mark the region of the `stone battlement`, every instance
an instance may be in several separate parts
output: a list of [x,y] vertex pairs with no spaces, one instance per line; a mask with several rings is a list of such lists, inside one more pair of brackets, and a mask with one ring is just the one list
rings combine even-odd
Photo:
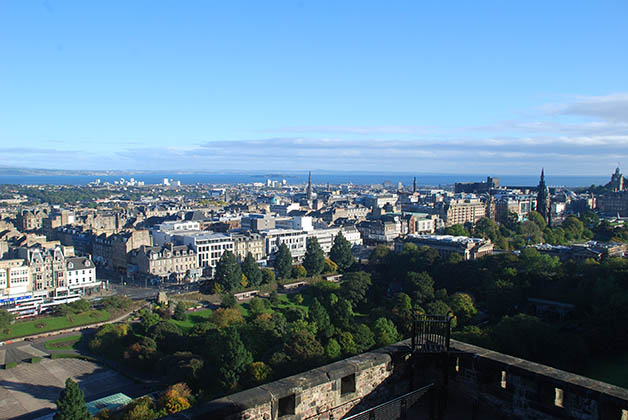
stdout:
[[542,365],[453,340],[451,344],[454,353],[448,359],[449,380],[445,386],[442,380],[442,369],[436,359],[417,354],[412,356],[409,339],[394,345],[375,350],[202,404],[168,417],[172,419],[279,420],[318,420],[339,419],[365,410],[427,384],[434,383],[434,393],[423,398],[433,398],[439,389],[449,396],[464,397],[471,406],[485,407],[513,418],[537,419],[628,420],[628,390]]

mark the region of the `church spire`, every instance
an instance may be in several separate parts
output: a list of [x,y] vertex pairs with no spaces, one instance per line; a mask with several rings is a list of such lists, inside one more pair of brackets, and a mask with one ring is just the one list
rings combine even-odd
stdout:
[[536,211],[541,214],[547,223],[549,224],[550,209],[550,201],[549,192],[545,182],[544,173],[544,168],[542,168],[539,184],[537,188],[537,199],[536,201],[537,207]]
[[312,199],[312,190],[311,175],[311,171],[309,171],[308,179],[307,194],[307,199],[310,200]]

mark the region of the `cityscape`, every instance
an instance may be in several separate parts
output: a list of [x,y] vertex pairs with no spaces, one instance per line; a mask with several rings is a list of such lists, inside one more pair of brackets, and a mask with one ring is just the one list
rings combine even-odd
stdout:
[[628,181],[623,173],[628,157],[628,27],[628,3],[610,0],[595,2],[323,2],[300,1],[252,2],[10,0],[0,4],[0,278],[0,420],[198,420],[535,419],[628,420]]

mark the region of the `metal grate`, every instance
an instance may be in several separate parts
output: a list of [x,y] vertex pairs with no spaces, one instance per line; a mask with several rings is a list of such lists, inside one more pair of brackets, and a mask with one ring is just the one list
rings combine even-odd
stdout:
[[443,316],[435,315],[419,315],[413,325],[412,346],[413,352],[428,353],[444,353],[449,351],[450,346],[451,322],[454,317],[452,311]]
[[431,388],[434,384],[431,384],[416,390],[397,398],[362,412],[346,418],[343,420],[398,420],[406,417],[407,410],[417,403]]

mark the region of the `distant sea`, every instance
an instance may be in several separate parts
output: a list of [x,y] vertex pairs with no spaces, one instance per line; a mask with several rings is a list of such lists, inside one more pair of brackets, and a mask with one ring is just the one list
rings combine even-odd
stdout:
[[[0,175],[0,184],[43,185],[85,185],[100,178],[101,183],[119,181],[122,176],[127,180],[133,178],[137,181],[143,181],[147,184],[161,184],[164,178],[177,180],[184,184],[247,184],[255,182],[264,182],[268,179],[280,181],[284,178],[290,185],[307,183],[307,173],[261,173],[250,173],[246,174],[226,173],[194,173],[180,174],[174,173],[124,174],[99,176],[95,175]],[[465,174],[434,174],[374,173],[322,172],[312,174],[312,180],[314,184],[330,184],[334,185],[351,183],[357,185],[381,184],[387,182],[395,185],[399,182],[406,186],[411,186],[415,175],[419,186],[444,186],[451,185],[457,182],[478,182],[487,180],[485,176]],[[546,183],[550,186],[557,186],[574,187],[606,184],[610,180],[610,176],[556,176],[546,175]],[[494,178],[500,178],[500,185],[521,186],[533,186],[538,184],[539,175],[495,175]]]

